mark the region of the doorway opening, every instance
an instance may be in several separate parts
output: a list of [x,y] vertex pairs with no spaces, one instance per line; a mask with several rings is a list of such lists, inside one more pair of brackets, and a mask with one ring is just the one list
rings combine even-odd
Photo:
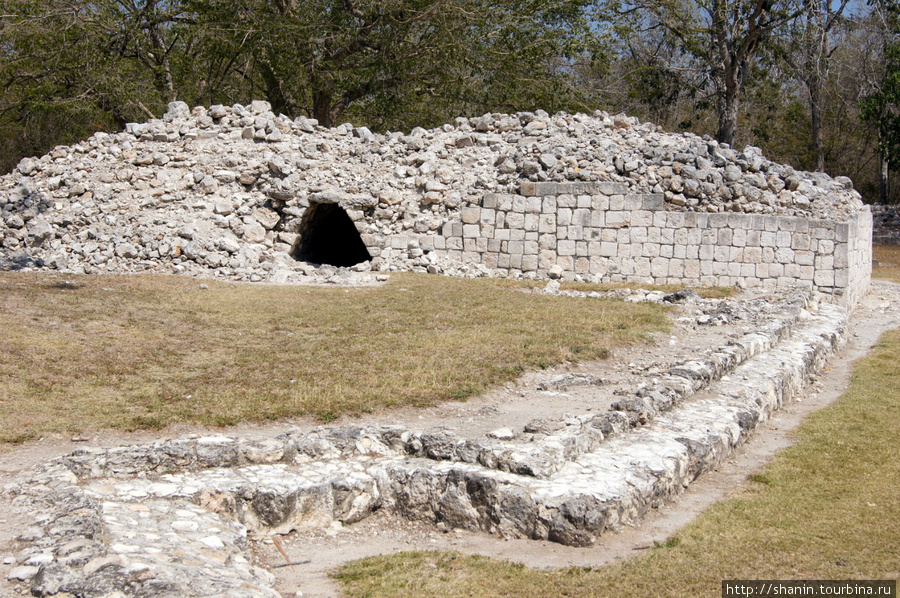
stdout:
[[349,267],[370,260],[371,257],[353,222],[344,209],[337,204],[325,203],[313,203],[306,211],[301,221],[298,241],[291,255],[298,260],[318,264],[327,264],[339,267]]

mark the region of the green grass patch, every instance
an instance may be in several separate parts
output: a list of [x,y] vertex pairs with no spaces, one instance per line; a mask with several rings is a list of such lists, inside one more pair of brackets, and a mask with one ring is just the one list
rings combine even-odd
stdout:
[[878,265],[873,266],[873,270],[872,274],[873,278],[891,281],[900,283],[900,246],[890,245],[875,245],[873,248],[873,257],[877,262]]
[[779,454],[743,493],[714,506],[665,543],[622,563],[593,570],[574,568],[548,572],[532,570],[506,562],[451,553],[409,553],[363,560],[345,566],[337,576],[348,596],[411,597],[543,597],[550,596],[671,597],[720,596],[722,579],[897,579],[900,575],[900,500],[896,497],[900,482],[900,370],[896,367],[900,348],[900,330],[885,334],[872,354],[857,365],[850,388],[837,403],[810,416],[798,430],[799,443]]
[[651,332],[668,329],[665,309],[654,305],[524,294],[493,280],[468,280],[398,273],[384,286],[352,288],[232,284],[166,276],[67,276],[42,273],[0,272],[0,411],[0,442],[16,442],[51,432],[72,432],[102,428],[153,429],[176,423],[220,425],[312,415],[324,421],[393,407],[429,405],[449,399],[462,399],[512,379],[524,371],[568,361],[604,358],[617,344],[643,342]]

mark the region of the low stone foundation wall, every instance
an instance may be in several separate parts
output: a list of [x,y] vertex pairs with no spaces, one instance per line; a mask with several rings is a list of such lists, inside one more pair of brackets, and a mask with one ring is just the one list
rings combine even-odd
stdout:
[[391,239],[392,244],[418,243],[424,251],[434,251],[438,257],[466,263],[477,263],[504,275],[573,278],[578,275],[595,281],[757,287],[802,286],[839,297],[841,302],[853,307],[869,286],[871,270],[872,213],[866,208],[845,222],[772,215],[664,211],[663,194],[628,194],[628,186],[621,183],[525,183],[519,195],[487,193],[480,206],[463,207],[459,219],[444,224],[441,235]]
[[877,204],[871,206],[873,217],[873,243],[884,245],[900,245],[900,205],[885,205]]

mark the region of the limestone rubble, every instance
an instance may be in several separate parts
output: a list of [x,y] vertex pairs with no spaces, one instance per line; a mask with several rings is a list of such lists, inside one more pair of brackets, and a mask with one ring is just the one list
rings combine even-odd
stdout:
[[[256,101],[249,104],[190,108],[182,102],[173,102],[162,119],[131,125],[117,134],[98,133],[71,147],[58,147],[43,157],[22,159],[15,171],[0,178],[0,267],[48,267],[75,272],[149,272],[180,273],[240,280],[300,281],[319,271],[294,259],[301,219],[309,203],[338,203],[347,210],[367,214],[364,235],[386,238],[403,233],[434,234],[450,221],[458,221],[462,207],[479,204],[486,193],[517,193],[523,181],[607,181],[627,184],[631,193],[664,193],[666,210],[725,211],[810,217],[844,222],[863,207],[848,178],[801,172],[766,159],[756,147],[740,151],[692,134],[673,134],[626,116],[533,113],[489,114],[475,118],[460,118],[437,129],[381,134],[347,124],[329,130],[306,118],[272,114],[268,103]],[[414,248],[400,257],[389,251],[357,266],[354,270],[425,269]],[[483,266],[437,269],[467,275],[493,275]],[[365,276],[341,269],[327,275]]]

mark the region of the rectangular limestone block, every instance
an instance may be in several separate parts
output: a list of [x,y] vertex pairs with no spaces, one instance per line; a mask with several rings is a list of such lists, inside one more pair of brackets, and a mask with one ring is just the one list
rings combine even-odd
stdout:
[[838,242],[847,242],[850,237],[850,225],[847,223],[840,223],[835,225],[835,240]]
[[539,216],[538,232],[543,233],[555,233],[557,224],[556,221],[556,213],[544,213]]
[[775,259],[778,263],[785,264],[791,264],[795,263],[794,256],[794,251],[786,247],[782,247],[775,251]]
[[591,210],[588,208],[578,208],[574,210],[572,217],[572,224],[575,225],[584,227],[585,226],[591,226]]
[[816,270],[814,280],[814,284],[818,287],[830,287],[834,286],[835,281],[834,270]]
[[589,256],[589,243],[586,241],[576,241],[576,251],[575,255],[579,257],[583,257],[585,258]]
[[664,206],[664,194],[655,193],[653,194],[646,194],[642,196],[642,210],[656,211],[663,210]]
[[626,194],[624,200],[624,210],[633,211],[641,209],[643,204],[643,195],[637,194]]
[[792,241],[791,248],[795,250],[806,250],[810,249],[811,243],[811,236],[807,233],[796,232],[792,237]]
[[525,220],[525,216],[523,212],[511,212],[505,215],[504,226],[512,231],[524,229]]
[[521,269],[527,272],[535,272],[538,268],[538,255],[523,255],[521,262],[522,262]]
[[536,195],[536,183],[532,181],[523,181],[520,186],[520,194],[523,196],[532,196]]
[[568,208],[573,209],[577,207],[577,198],[573,195],[564,194],[557,196],[557,204],[558,208]]
[[494,209],[498,209],[500,204],[500,194],[488,193],[483,196],[482,203],[482,207],[487,208]]
[[794,232],[796,229],[796,221],[794,218],[786,217],[778,217],[778,231]]
[[540,269],[548,269],[557,263],[557,255],[555,251],[551,250],[542,250],[538,253],[538,264]]
[[639,210],[631,212],[631,226],[639,226],[644,227],[653,225],[653,212],[646,210]]
[[548,249],[548,250],[556,248],[558,242],[556,234],[540,234],[538,241],[539,247],[541,250]]
[[814,265],[815,253],[811,251],[806,250],[794,251],[794,258],[797,264],[804,266],[809,266]]
[[651,276],[657,278],[666,277],[668,274],[670,260],[667,258],[657,257],[651,259]]
[[605,195],[593,195],[591,199],[591,208],[596,211],[604,211],[609,209],[609,197]]
[[528,213],[539,214],[542,210],[542,198],[538,197],[527,197],[525,205],[525,212]]
[[724,228],[728,226],[729,218],[729,214],[725,213],[709,213],[709,228]]
[[629,225],[629,213],[624,211],[615,211],[611,210],[606,213],[606,226],[611,227],[621,227]]
[[628,183],[608,182],[600,182],[596,184],[596,190],[601,194],[609,196],[614,195],[625,195],[628,191]]
[[462,237],[462,223],[458,222],[446,222],[442,228],[442,235],[445,237]]
[[576,253],[576,242],[573,240],[560,240],[557,247],[557,251],[559,255],[567,255],[574,256]]
[[534,195],[540,197],[552,195],[556,195],[560,193],[566,193],[562,189],[563,184],[552,182],[537,182],[534,187]]
[[584,231],[584,227],[575,225],[567,227],[567,233],[566,238],[571,239],[577,240],[581,240],[585,238]]

